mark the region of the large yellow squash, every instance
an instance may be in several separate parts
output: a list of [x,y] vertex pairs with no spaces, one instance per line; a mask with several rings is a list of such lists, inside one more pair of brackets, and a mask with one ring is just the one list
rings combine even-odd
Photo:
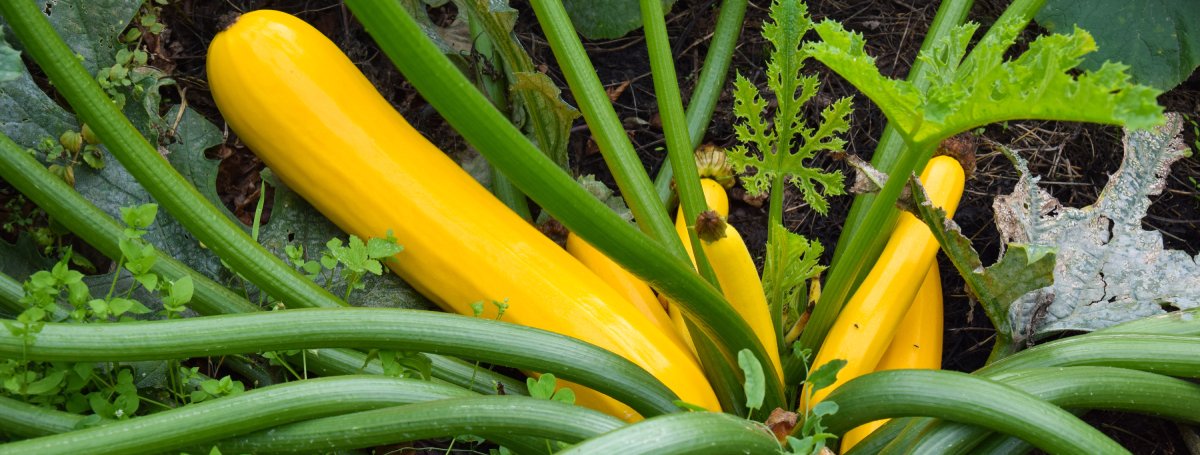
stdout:
[[[813,361],[814,370],[835,359],[844,359],[848,363],[839,371],[836,382],[829,387],[813,392],[807,406],[819,402],[840,385],[854,378],[875,370],[918,292],[939,249],[937,241],[924,223],[911,214],[902,213],[896,227],[871,271],[841,311]],[[956,160],[947,156],[939,156],[930,160],[921,176],[921,181],[928,193],[929,201],[947,212],[947,217],[952,217],[963,192],[965,180],[964,171]],[[805,397],[810,393],[810,388],[805,387]]]
[[[508,209],[405,121],[331,41],[303,21],[279,11],[257,11],[243,15],[213,39],[208,52],[208,82],[222,115],[239,137],[288,185],[344,230],[361,237],[384,237],[390,229],[406,250],[388,263],[392,270],[445,310],[472,315],[471,302],[508,301],[503,321],[549,330],[590,342],[623,356],[658,377],[683,400],[719,411],[719,403],[696,362],[642,313],[590,271]],[[582,400],[624,419],[638,418],[626,407],[604,396],[601,400]],[[484,318],[497,316],[490,304]]]

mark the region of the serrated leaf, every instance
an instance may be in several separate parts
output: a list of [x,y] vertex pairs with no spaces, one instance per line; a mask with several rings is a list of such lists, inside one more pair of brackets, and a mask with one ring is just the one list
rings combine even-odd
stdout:
[[[563,4],[577,31],[584,37],[595,40],[619,38],[632,31],[642,27],[642,20],[639,0],[564,0]],[[676,0],[661,0],[664,13],[668,13]]]
[[429,16],[426,6],[428,2],[420,0],[401,0],[400,3],[415,21],[429,39],[445,54],[461,65],[466,62],[460,57],[472,48],[472,42],[469,30],[468,18],[466,14],[458,14],[449,26],[443,27],[436,24]]
[[1155,100],[1159,90],[1130,83],[1123,65],[1109,63],[1075,77],[1074,70],[1085,56],[1095,50],[1095,43],[1087,32],[1075,28],[1072,34],[1041,36],[1029,44],[1029,49],[1014,59],[1005,59],[1005,51],[1012,45],[1023,26],[1019,17],[995,23],[995,32],[984,37],[965,59],[961,58],[968,39],[978,25],[969,23],[958,27],[945,39],[919,55],[932,75],[931,83],[920,89],[912,82],[884,77],[871,57],[865,53],[862,35],[845,30],[838,22],[826,20],[814,27],[823,40],[805,46],[813,57],[830,67],[871,99],[903,136],[913,143],[930,143],[979,126],[1002,121],[1030,118],[1117,124],[1144,129],[1162,122],[1162,109]]
[[945,210],[933,206],[920,182],[912,176],[909,183],[916,211],[922,221],[928,226],[944,252],[964,279],[971,296],[980,303],[1001,337],[1005,337],[1011,332],[1012,324],[1008,316],[1009,307],[1024,293],[1052,284],[1054,279],[1052,271],[1055,266],[1056,255],[1054,248],[1044,246],[1009,243],[1003,256],[993,265],[984,268],[978,254],[953,220],[946,218]]
[[1188,309],[1200,306],[1200,259],[1181,251],[1164,249],[1161,233],[1143,229],[1141,221],[1151,203],[1150,196],[1162,193],[1171,163],[1189,154],[1181,139],[1182,119],[1178,114],[1169,114],[1167,124],[1152,131],[1127,131],[1124,142],[1124,157],[1120,168],[1114,173],[1094,204],[1081,208],[1064,207],[1036,185],[1038,178],[1029,174],[1024,160],[1012,155],[1022,177],[1012,194],[998,197],[993,206],[1002,239],[1057,248],[1059,262],[1054,268],[1054,285],[1025,294],[1013,306],[1010,315],[1014,322],[1013,334],[1016,339],[1029,339],[1064,330],[1095,330],[1126,321],[1166,312],[1170,309]]
[[845,194],[841,171],[826,172],[805,164],[821,151],[842,151],[846,141],[839,136],[849,131],[850,98],[842,98],[832,103],[822,111],[821,120],[816,127],[809,126],[800,115],[801,107],[817,93],[820,84],[815,76],[799,74],[809,54],[801,49],[803,36],[813,27],[803,3],[777,0],[772,4],[769,21],[763,25],[763,36],[773,45],[767,65],[767,84],[777,100],[777,109],[772,121],[768,123],[763,117],[767,102],[756,87],[739,72],[735,79],[733,112],[739,120],[733,127],[740,144],[727,149],[729,162],[739,174],[745,174],[753,168],[753,175],[744,175],[740,178],[750,195],[760,195],[770,191],[784,191],[773,186],[786,181],[799,189],[804,201],[817,212],[823,214],[828,210],[827,196]]
[[749,409],[756,409],[761,408],[765,395],[765,378],[762,364],[752,353],[749,349],[743,349],[738,352],[738,364],[744,375],[744,381],[743,386],[746,397],[746,407]]
[[1092,70],[1099,69],[1105,61],[1121,62],[1130,66],[1129,71],[1134,81],[1168,91],[1186,80],[1200,64],[1200,25],[1194,0],[1148,0],[1133,2],[1122,0],[1094,0],[1085,2],[1064,0],[1049,0],[1036,16],[1039,25],[1052,32],[1078,27],[1088,30],[1094,37],[1099,50],[1084,57],[1081,67]]
[[[798,314],[805,305],[800,299],[807,294],[807,281],[817,277],[827,268],[818,264],[824,248],[819,241],[814,240],[810,241],[803,236],[789,231],[780,224],[775,223],[769,226],[769,230],[762,284],[773,314]],[[784,320],[782,326],[775,328],[781,334],[791,321]]]

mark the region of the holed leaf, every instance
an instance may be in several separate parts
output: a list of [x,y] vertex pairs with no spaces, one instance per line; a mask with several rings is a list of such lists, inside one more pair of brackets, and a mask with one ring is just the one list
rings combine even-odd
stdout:
[[1094,204],[1083,208],[1067,208],[1037,186],[1038,178],[1030,174],[1024,159],[1010,154],[1022,177],[1011,195],[998,197],[993,205],[1002,239],[1056,248],[1059,252],[1052,285],[1026,294],[1012,306],[1010,317],[1014,324],[1014,338],[1034,338],[1061,330],[1095,330],[1126,321],[1179,309],[1200,307],[1200,259],[1178,250],[1164,250],[1161,233],[1143,229],[1141,221],[1151,202],[1148,197],[1162,192],[1171,163],[1189,154],[1179,135],[1182,127],[1181,117],[1170,113],[1167,125],[1154,130],[1127,132],[1124,142],[1124,159]]

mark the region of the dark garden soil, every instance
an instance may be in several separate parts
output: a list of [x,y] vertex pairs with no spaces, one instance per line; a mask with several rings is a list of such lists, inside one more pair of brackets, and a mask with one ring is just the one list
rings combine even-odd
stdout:
[[[187,102],[221,126],[222,121],[207,90],[204,62],[205,50],[223,15],[271,7],[297,14],[333,39],[355,61],[410,122],[444,150],[461,150],[467,146],[395,70],[345,8],[338,2],[279,0],[235,0],[219,1],[178,0],[163,9],[166,33],[151,64],[173,69],[173,76],[186,91]],[[1049,122],[1020,122],[986,127],[978,154],[978,165],[955,219],[988,263],[995,260],[999,246],[991,208],[993,197],[1011,191],[1017,173],[989,143],[1018,148],[1052,194],[1070,206],[1090,205],[1119,163],[1121,132],[1118,128]],[[643,36],[636,32],[611,41],[590,41],[585,44],[602,82],[616,94],[614,105],[632,141],[650,170],[655,173],[665,155]],[[815,18],[831,17],[864,34],[885,75],[904,77],[934,14],[938,2],[914,0],[906,1],[835,0],[808,2]],[[1200,191],[1191,179],[1200,179],[1200,160],[1189,158],[1176,163],[1164,193],[1158,197],[1144,226],[1162,231],[1168,248],[1183,249],[1194,255],[1200,247]],[[993,332],[984,313],[968,301],[962,282],[948,263],[943,262],[943,280],[946,296],[945,369],[970,371],[984,364]],[[667,23],[677,59],[676,64],[685,100],[691,92],[711,38],[718,0],[680,0],[669,14]],[[1094,412],[1088,419],[1137,454],[1187,454],[1176,425],[1146,417]],[[252,216],[258,193],[260,163],[231,136],[226,145],[210,153],[223,159],[218,188],[228,206],[246,221]],[[836,198],[828,216],[819,216],[794,197],[786,204],[785,222],[790,229],[821,241],[831,253],[851,198]],[[757,32],[766,15],[767,1],[753,1],[731,67],[762,85],[767,47]],[[854,96],[855,111],[847,151],[869,159],[886,121],[866,97]],[[562,88],[566,86],[529,8],[519,1],[518,36],[534,59]],[[761,254],[765,241],[766,209],[740,201],[735,190],[729,218],[742,232],[754,253]],[[579,120],[571,138],[572,167],[580,174],[590,173],[612,183],[583,121]],[[1195,119],[1200,108],[1200,76],[1195,74],[1182,86],[1159,97],[1168,110],[1182,112]],[[819,73],[823,85],[814,105],[805,108],[810,116],[838,97],[857,94],[853,87],[815,62],[808,69]],[[733,144],[731,94],[725,90],[705,139],[720,146]],[[970,19],[989,26],[1008,3],[1000,0],[979,0]],[[845,164],[821,156],[822,166],[845,169]],[[431,16],[450,20],[454,13],[438,9]],[[1186,142],[1194,143],[1189,127]],[[1041,30],[1026,31],[1029,37]]]

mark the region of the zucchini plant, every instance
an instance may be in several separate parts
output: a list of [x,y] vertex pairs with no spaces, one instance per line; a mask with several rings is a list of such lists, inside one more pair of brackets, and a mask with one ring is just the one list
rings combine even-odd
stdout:
[[[637,225],[631,225],[577,184],[552,157],[553,132],[535,127],[528,138],[497,106],[503,86],[477,88],[399,3],[349,0],[345,4],[406,78],[516,191],[492,197],[396,113],[332,42],[294,16],[266,11],[243,14],[214,38],[208,57],[209,84],[228,125],[286,182],[343,229],[362,238],[395,236],[390,248],[365,242],[336,250],[364,271],[381,272],[384,264],[452,314],[419,310],[355,308],[267,250],[198,192],[138,131],[65,44],[33,1],[0,2],[0,13],[25,51],[91,131],[167,212],[234,271],[289,310],[263,311],[243,296],[132,238],[150,221],[134,212],[121,227],[7,137],[0,137],[0,175],[80,238],[128,269],[146,289],[168,283],[174,317],[185,302],[201,316],[92,324],[59,323],[57,293],[35,302],[22,294],[45,289],[0,279],[0,301],[25,319],[4,320],[0,358],[24,364],[108,365],[125,393],[130,362],[228,356],[247,379],[263,369],[239,356],[272,350],[303,379],[238,391],[231,381],[194,376],[208,396],[164,401],[152,411],[131,407],[119,422],[105,422],[0,396],[0,428],[13,442],[0,445],[0,453],[154,453],[166,451],[346,450],[432,437],[483,438],[519,453],[701,453],[705,450],[815,454],[855,427],[892,418],[844,450],[971,448],[1007,444],[994,430],[1053,452],[1121,453],[1124,449],[1074,415],[1083,409],[1102,408],[1154,413],[1185,422],[1200,420],[1178,404],[1199,394],[1193,384],[1170,377],[1200,377],[1194,353],[1200,338],[1195,311],[1138,321],[1012,354],[973,374],[927,370],[875,371],[897,346],[894,335],[912,301],[936,301],[935,232],[891,207],[907,186],[926,219],[936,204],[951,213],[962,192],[962,169],[950,158],[930,156],[943,139],[988,123],[1027,118],[1097,122],[1147,129],[1162,119],[1152,89],[1128,83],[1119,65],[1074,75],[1079,58],[1094,47],[1085,31],[1041,37],[1014,59],[1003,58],[1041,2],[1018,0],[968,52],[977,24],[962,24],[970,1],[944,1],[909,81],[882,77],[859,36],[831,20],[814,23],[799,0],[774,0],[763,34],[771,45],[766,84],[777,101],[774,113],[749,78],[739,75],[733,87],[739,144],[728,155],[750,189],[770,192],[766,267],[761,280],[737,231],[724,220],[729,208],[722,185],[700,179],[693,153],[721,90],[746,1],[725,0],[701,83],[685,113],[659,0],[639,1],[670,168],[652,182],[623,130],[560,1],[534,0],[530,4]],[[804,202],[819,212],[843,189],[842,175],[812,166],[818,152],[841,152],[851,116],[849,98],[835,101],[811,124],[799,115],[820,84],[802,70],[808,58],[822,62],[879,106],[890,122],[877,157],[876,196],[861,196],[822,286],[821,245],[792,233],[781,223],[785,183],[796,185]],[[483,1],[462,2],[515,73],[531,69],[501,37],[508,32]],[[522,193],[570,230],[569,255],[528,226]],[[76,280],[65,264],[46,273],[74,305]],[[535,375],[524,383],[467,361],[504,365]],[[411,378],[381,377],[399,363],[423,371]],[[671,179],[680,204],[674,230],[667,206]],[[1168,392],[1170,397],[1119,388],[1125,380]],[[4,372],[22,394],[35,385]],[[658,300],[667,302],[675,319],[669,322]],[[908,176],[925,167],[922,182]]]

